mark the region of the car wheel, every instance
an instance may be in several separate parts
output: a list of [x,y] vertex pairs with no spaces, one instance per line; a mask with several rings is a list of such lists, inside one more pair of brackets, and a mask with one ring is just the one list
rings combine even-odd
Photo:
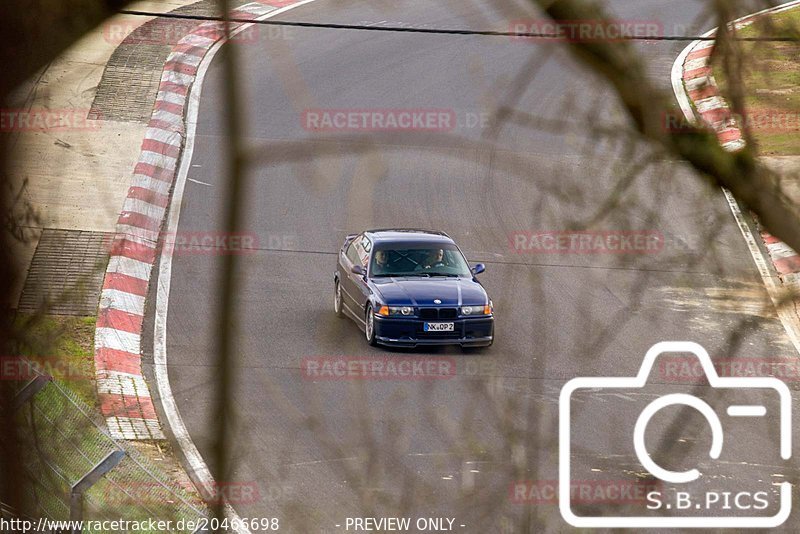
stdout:
[[337,279],[335,282],[335,288],[334,293],[335,291],[334,302],[334,310],[337,317],[343,317],[342,304],[342,292],[340,284]]
[[373,310],[371,304],[368,304],[367,306],[365,318],[365,336],[369,345],[374,346],[377,344],[375,333],[374,324],[374,317]]

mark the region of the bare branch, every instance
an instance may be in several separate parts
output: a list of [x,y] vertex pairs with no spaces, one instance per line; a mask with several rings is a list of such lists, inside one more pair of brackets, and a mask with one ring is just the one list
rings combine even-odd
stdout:
[[[670,152],[686,161],[713,183],[729,189],[734,197],[755,213],[770,232],[796,250],[800,250],[800,213],[780,187],[776,175],[756,160],[755,148],[751,145],[735,153],[726,152],[712,133],[701,128],[690,126],[676,132],[668,131],[664,124],[671,111],[671,96],[656,87],[647,77],[644,62],[630,43],[598,40],[570,42],[569,47],[571,52],[587,66],[605,78],[615,90],[624,108],[637,129],[646,138],[663,146]],[[566,22],[572,20],[609,20],[608,15],[600,4],[582,0],[536,0],[553,20]]]

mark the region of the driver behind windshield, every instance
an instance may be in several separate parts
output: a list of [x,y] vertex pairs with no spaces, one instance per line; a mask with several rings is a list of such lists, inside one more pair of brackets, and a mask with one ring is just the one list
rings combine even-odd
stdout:
[[370,265],[370,276],[386,277],[419,276],[431,276],[435,275],[452,276],[470,276],[469,267],[457,250],[446,248],[418,248],[387,249],[374,250]]
[[388,255],[386,251],[382,250],[379,250],[375,252],[373,267],[373,274],[382,274],[387,272],[388,260]]
[[441,249],[437,249],[431,251],[423,265],[425,269],[429,269],[435,267],[444,266],[445,262],[443,261],[444,255],[444,251]]

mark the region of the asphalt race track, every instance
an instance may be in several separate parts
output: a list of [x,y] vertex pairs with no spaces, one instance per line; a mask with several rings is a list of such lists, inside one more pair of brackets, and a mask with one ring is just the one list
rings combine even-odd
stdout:
[[[648,347],[662,340],[689,340],[701,343],[714,358],[786,358],[795,356],[722,193],[704,184],[686,168],[626,136],[625,119],[610,90],[569,56],[562,43],[490,37],[293,28],[260,40],[233,44],[239,54],[246,140],[264,159],[248,173],[245,231],[257,238],[258,250],[240,256],[240,291],[237,297],[237,425],[233,437],[234,483],[257,484],[258,497],[233,504],[242,517],[280,517],[287,532],[344,532],[346,518],[367,516],[450,517],[460,532],[569,532],[554,501],[518,503],[510,496],[515,481],[554,481],[558,476],[558,393],[564,383],[575,376],[634,376]],[[446,230],[471,260],[488,265],[480,279],[492,297],[496,314],[496,342],[488,351],[395,351],[369,347],[354,322],[334,317],[332,274],[344,235],[376,227],[419,227]],[[170,381],[181,413],[201,453],[210,460],[216,289],[219,256],[181,253],[173,259],[167,343]],[[501,10],[492,1],[404,1],[318,0],[280,16],[284,20],[382,25],[507,30],[511,20],[538,16],[518,1]],[[179,218],[181,233],[220,230],[225,192],[223,68],[217,58],[205,78],[193,158]],[[574,464],[605,481],[632,476],[628,418],[642,408],[641,402],[680,387],[656,373],[653,388],[633,395],[589,395],[600,407],[594,412],[579,412],[574,433]],[[663,234],[664,248],[649,254],[554,254],[514,252],[508,237],[516,232],[566,230],[600,212],[626,170],[647,161],[613,209],[593,227],[604,230],[644,230]],[[304,357],[392,356],[399,358],[452,358],[457,376],[423,380],[311,380],[300,371]],[[303,128],[306,110],[436,109],[451,112],[457,123],[444,131],[316,132]],[[743,479],[771,480],[782,469],[774,433],[757,430],[754,420],[726,427],[726,451],[714,467],[718,489],[736,489]],[[662,464],[682,468],[708,464],[709,436],[700,423],[670,408],[655,419],[647,444],[676,442],[662,452]],[[659,22],[667,34],[712,28],[696,1],[614,1],[618,18]],[[653,41],[636,43],[657,83],[670,91],[669,68],[686,42]],[[493,110],[507,105],[526,114],[492,122]],[[302,141],[302,157],[288,160],[287,141]]]

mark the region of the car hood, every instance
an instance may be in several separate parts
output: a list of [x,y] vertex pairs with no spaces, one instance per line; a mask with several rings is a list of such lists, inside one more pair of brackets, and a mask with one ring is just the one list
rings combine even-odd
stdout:
[[[466,278],[436,278],[398,277],[396,278],[382,278],[372,280],[374,289],[381,296],[384,303],[388,305],[440,306],[478,305],[487,303],[486,292],[480,284],[472,279]],[[433,302],[436,299],[440,300],[441,304]]]

